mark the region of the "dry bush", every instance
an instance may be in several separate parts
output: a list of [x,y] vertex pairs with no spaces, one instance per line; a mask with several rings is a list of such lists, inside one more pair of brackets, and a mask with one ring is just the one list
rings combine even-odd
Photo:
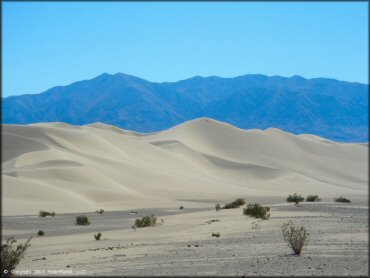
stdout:
[[342,202],[348,203],[352,202],[348,199],[342,196],[341,197],[335,198],[334,201],[337,202]]
[[223,209],[227,209],[238,208],[246,203],[244,198],[239,198],[234,201],[225,205],[223,208]]
[[50,216],[53,217],[55,216],[55,212],[40,211],[39,212],[39,216],[42,217]]
[[290,220],[290,221],[286,223],[282,226],[282,230],[283,236],[285,240],[289,245],[295,253],[295,254],[300,255],[304,245],[306,245],[309,241],[309,233],[307,229],[303,226],[299,226],[295,224]]
[[321,200],[318,195],[308,195],[306,198],[306,202],[317,202],[321,201]]
[[212,233],[212,236],[217,238],[220,237],[220,233],[218,232],[214,233]]
[[104,210],[102,209],[97,210],[95,213],[98,214],[103,214],[104,212]]
[[10,277],[11,275],[11,271],[14,270],[24,256],[25,253],[30,244],[32,237],[27,240],[25,244],[18,244],[16,247],[15,244],[18,241],[12,236],[5,241],[5,242],[1,244],[1,270],[2,276],[4,273],[4,277]]
[[222,209],[220,205],[221,204],[216,204],[215,207],[216,211],[218,211]]
[[90,225],[90,222],[87,216],[77,216],[76,219],[75,224],[78,225]]
[[100,233],[94,234],[95,241],[96,240],[100,240],[101,236],[103,235],[99,232]]
[[258,204],[248,204],[247,208],[244,208],[243,213],[245,215],[247,215],[256,218],[260,218],[265,220],[269,218],[270,217],[270,213],[268,213],[270,210],[270,208],[266,206],[267,207],[264,207]]
[[155,226],[157,221],[157,218],[153,215],[149,216],[145,216],[141,218],[143,219],[136,219],[135,222],[134,226],[138,228],[145,227]]
[[37,236],[41,236],[45,235],[45,232],[43,230],[39,230],[37,234],[39,235]]
[[293,202],[297,204],[300,202],[304,201],[304,197],[301,195],[297,195],[299,194],[294,193],[294,195],[289,195],[287,198],[287,202]]

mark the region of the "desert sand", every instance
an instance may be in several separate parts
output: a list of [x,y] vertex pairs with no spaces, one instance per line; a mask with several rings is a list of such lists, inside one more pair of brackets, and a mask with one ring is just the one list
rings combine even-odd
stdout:
[[[291,275],[367,275],[368,233],[368,145],[335,142],[311,135],[294,135],[277,129],[257,130],[243,130],[205,117],[179,125],[168,130],[152,134],[142,134],[99,123],[82,126],[74,126],[62,123],[52,123],[25,125],[3,125],[2,168],[2,190],[3,238],[13,234],[21,241],[34,234],[32,244],[17,270],[57,270],[70,271],[58,274],[117,275]],[[282,238],[280,226],[291,219],[305,225],[311,232],[311,240],[302,256],[294,256]],[[242,215],[242,208],[217,211],[213,207],[217,203],[223,204],[243,196],[249,204],[255,202],[271,206],[271,219],[258,220]],[[164,221],[164,225],[134,230],[130,227],[136,218],[153,213]],[[323,200],[317,203],[304,203],[299,207],[285,201],[287,196],[296,192],[303,195],[318,194]],[[74,226],[75,215],[89,215],[91,226]],[[351,204],[333,203],[333,197],[344,196],[351,200]],[[56,217],[37,217],[40,210],[56,212]],[[93,234],[101,231],[104,239],[95,242]],[[35,236],[38,230],[44,230],[47,234],[42,237]],[[212,232],[221,232],[221,238],[211,237]],[[104,215],[93,214],[98,209],[105,209]],[[138,215],[130,214],[130,210],[138,210]],[[207,224],[213,218],[221,221]]]

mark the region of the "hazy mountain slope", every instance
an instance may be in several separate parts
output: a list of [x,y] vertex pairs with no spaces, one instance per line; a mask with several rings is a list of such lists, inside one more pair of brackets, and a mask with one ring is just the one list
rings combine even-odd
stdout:
[[92,123],[97,121],[140,132],[150,132],[163,130],[188,120],[200,117],[210,117],[243,128],[261,128],[276,127],[296,134],[308,133],[339,141],[356,142],[368,142],[368,85],[321,78],[307,79],[297,76],[286,78],[275,76],[269,77],[262,75],[246,75],[233,78],[207,77],[195,77],[177,82],[155,83],[124,74],[103,74],[93,79],[77,82],[67,86],[55,87],[41,94],[33,95],[14,96],[3,99],[3,123],[22,124],[59,121],[79,125]]

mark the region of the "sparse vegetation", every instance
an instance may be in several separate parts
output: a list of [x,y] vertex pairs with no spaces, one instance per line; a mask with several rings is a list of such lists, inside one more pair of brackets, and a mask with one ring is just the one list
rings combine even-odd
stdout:
[[98,210],[94,213],[99,214],[103,214],[104,212],[104,210],[102,209]]
[[221,208],[220,204],[216,204],[215,207],[216,211],[222,210],[221,209]]
[[55,212],[40,211],[39,212],[39,216],[42,217],[50,216],[53,217],[55,216]]
[[9,276],[8,277],[12,276],[11,272],[16,268],[20,261],[23,257],[27,249],[30,245],[30,240],[31,242],[32,237],[27,240],[25,244],[19,244],[16,246],[13,244],[17,242],[13,236],[10,236],[5,242],[1,244],[1,274],[5,277]]
[[318,195],[308,195],[306,198],[306,202],[317,202],[321,201],[321,200]]
[[252,229],[261,229],[261,228],[258,223],[254,222],[252,222]]
[[282,230],[283,236],[285,240],[290,246],[295,253],[295,254],[300,255],[303,248],[303,246],[307,244],[309,240],[309,233],[307,229],[303,226],[301,226],[295,225],[290,219],[290,221],[286,223],[282,226]]
[[157,221],[157,218],[153,215],[149,216],[145,216],[141,218],[143,219],[136,219],[135,222],[134,226],[138,228],[144,227],[155,226]]
[[101,236],[103,235],[99,232],[100,233],[94,234],[95,241],[96,240],[100,240]]
[[342,196],[339,197],[334,199],[335,202],[342,202],[348,203],[352,202],[348,199]]
[[270,217],[270,213],[268,213],[270,210],[270,208],[266,206],[267,207],[264,207],[258,204],[248,204],[248,206],[247,207],[243,209],[243,214],[246,215],[256,218],[260,218],[265,220],[269,218]]
[[90,222],[87,216],[77,216],[76,219],[75,224],[78,225],[90,225]]
[[205,222],[206,224],[210,224],[216,222],[220,222],[220,220],[218,219],[212,219],[210,220]]
[[39,235],[37,236],[41,236],[45,235],[45,232],[43,230],[39,230],[37,234]]
[[299,204],[297,203],[304,201],[304,197],[301,195],[297,195],[299,194],[294,193],[294,195],[289,195],[287,199],[287,202],[293,202],[297,205]]
[[217,238],[220,237],[220,233],[218,232],[214,233],[212,233],[212,236]]
[[181,210],[185,208],[182,206],[179,207],[180,211]]
[[223,208],[223,209],[227,209],[238,208],[246,203],[244,198],[239,198],[234,201],[225,205]]

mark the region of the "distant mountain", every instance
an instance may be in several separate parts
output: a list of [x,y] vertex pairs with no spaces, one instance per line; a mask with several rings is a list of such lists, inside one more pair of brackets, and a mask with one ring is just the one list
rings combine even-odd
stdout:
[[276,127],[296,134],[309,133],[333,140],[347,142],[368,142],[368,112],[369,108],[368,97],[369,89],[368,85],[323,78],[306,79],[299,76],[288,78],[278,76],[250,75],[239,76],[234,78],[206,77],[199,76],[176,82],[154,83],[132,76],[120,73],[112,75],[104,73],[90,80],[79,81],[67,86],[58,86],[39,94],[6,97],[2,99],[3,111],[3,123],[14,124],[25,124],[41,122],[63,122],[71,124],[80,125],[96,122],[102,122],[138,132],[150,132],[163,130],[188,120],[200,117],[210,117],[243,128],[263,128]]

